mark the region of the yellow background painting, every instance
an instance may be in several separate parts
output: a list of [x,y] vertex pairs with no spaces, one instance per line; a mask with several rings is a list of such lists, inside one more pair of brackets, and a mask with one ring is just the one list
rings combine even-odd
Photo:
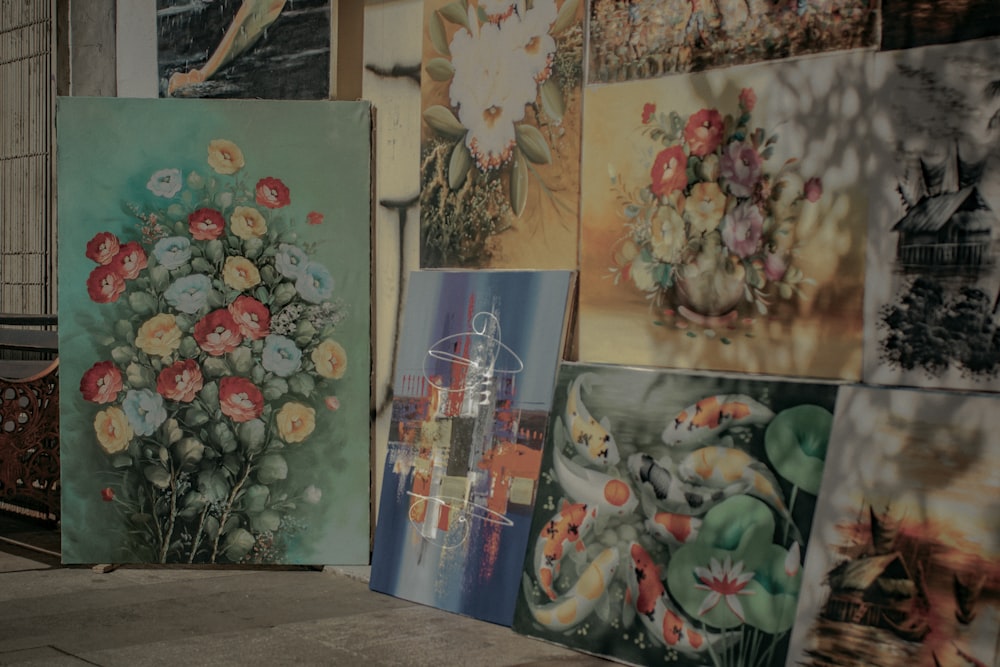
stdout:
[[[868,166],[866,145],[874,131],[868,118],[869,85],[863,53],[854,53],[635,82],[586,89],[581,205],[581,282],[579,340],[580,359],[587,361],[833,378],[858,379],[861,365],[862,301],[867,204],[864,185]],[[642,113],[665,119],[675,111],[682,123],[703,109],[718,109],[720,116],[741,116],[740,94],[750,88],[755,99],[748,125],[751,134],[761,127],[764,136],[773,137],[771,153],[761,166],[763,173],[774,175],[781,169],[798,175],[798,184],[815,177],[823,190],[815,202],[803,200],[787,247],[791,265],[802,271],[792,297],[765,296],[767,314],[745,299],[726,317],[694,322],[680,315],[674,305],[636,287],[635,277],[620,271],[630,254],[626,212],[620,195],[623,190],[635,197],[651,184],[651,167],[664,144],[652,138]]]

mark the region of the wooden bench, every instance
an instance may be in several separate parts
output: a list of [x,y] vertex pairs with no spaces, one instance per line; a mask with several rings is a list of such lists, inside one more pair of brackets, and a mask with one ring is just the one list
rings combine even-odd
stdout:
[[0,313],[0,350],[37,352],[53,358],[32,360],[0,359],[0,509],[56,522],[60,513],[58,339],[56,331],[28,328],[57,325],[56,315],[25,315]]

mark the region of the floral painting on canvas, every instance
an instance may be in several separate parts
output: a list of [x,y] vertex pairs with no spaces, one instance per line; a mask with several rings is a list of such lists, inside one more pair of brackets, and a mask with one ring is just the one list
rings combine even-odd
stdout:
[[587,88],[583,178],[591,185],[582,193],[580,358],[589,361],[856,379],[860,374],[862,278],[866,207],[864,182],[866,141],[873,129],[866,115],[868,94],[861,53],[680,76],[651,82],[636,82]]
[[421,84],[422,106],[421,167],[421,267],[440,267],[562,269],[575,268],[577,247],[581,105],[583,66],[583,3],[579,0],[426,0]]
[[[59,105],[60,307],[63,552],[64,562],[251,563],[365,562],[368,530],[369,283],[367,278],[369,238],[368,181],[370,122],[368,104],[237,102],[64,99]],[[278,143],[258,129],[279,125],[287,129]],[[102,128],[113,128],[118,141],[109,143]]]

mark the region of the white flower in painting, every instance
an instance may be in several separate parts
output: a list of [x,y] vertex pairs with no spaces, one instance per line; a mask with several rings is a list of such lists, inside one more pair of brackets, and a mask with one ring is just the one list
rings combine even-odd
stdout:
[[181,173],[179,169],[161,169],[153,174],[147,183],[146,187],[155,195],[166,198],[172,198],[178,193],[182,186]]
[[556,0],[536,0],[531,10],[525,10],[523,0],[520,1],[518,11],[501,25],[501,30],[512,32],[511,41],[515,47],[523,52],[530,62],[529,69],[536,83],[540,84],[547,80],[551,74],[551,67],[556,49],[555,39],[547,32],[557,16]]
[[510,159],[515,143],[514,123],[524,119],[525,105],[535,100],[538,88],[531,72],[531,65],[526,52],[510,40],[521,37],[518,33],[490,23],[480,25],[471,5],[469,21],[473,31],[460,30],[455,34],[450,45],[455,72],[450,89],[451,104],[458,109],[458,119],[468,130],[465,141],[480,170],[497,168]]

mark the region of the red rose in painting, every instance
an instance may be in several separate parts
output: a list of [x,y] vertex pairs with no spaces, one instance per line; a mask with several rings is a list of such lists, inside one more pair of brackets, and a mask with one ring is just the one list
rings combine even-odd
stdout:
[[739,95],[739,102],[740,106],[745,113],[749,113],[753,111],[757,100],[756,94],[752,88],[743,88]]
[[114,490],[110,487],[106,487],[101,490],[100,494],[103,501],[108,502],[113,501],[115,495]]
[[80,384],[80,390],[84,399],[91,402],[102,404],[113,402],[117,397],[119,391],[123,388],[122,373],[112,361],[103,361],[95,364],[83,374]]
[[261,391],[249,380],[242,377],[228,376],[222,378],[219,383],[219,398],[221,411],[235,422],[245,422],[259,417],[263,411],[264,401]]
[[809,202],[814,203],[818,201],[822,195],[822,182],[818,177],[814,177],[807,180],[804,187],[804,196]]
[[256,202],[260,205],[272,209],[280,208],[290,204],[290,195],[289,190],[280,179],[270,177],[265,177],[258,181],[255,188],[256,194]]
[[690,117],[684,131],[684,138],[690,149],[691,154],[698,157],[702,157],[715,151],[723,140],[724,124],[721,114],[715,109],[702,109]]
[[86,245],[86,256],[101,265],[108,265],[119,251],[120,247],[120,243],[117,237],[109,232],[100,232],[91,239]]
[[324,220],[323,214],[315,211],[311,211],[307,216],[307,223],[311,225],[317,225],[321,224]]
[[652,103],[646,103],[643,108],[642,117],[642,124],[648,124],[656,110],[656,105]]
[[111,265],[115,270],[123,279],[128,280],[137,278],[142,269],[146,268],[147,264],[147,255],[139,242],[130,242],[120,247],[119,251],[112,260]]
[[238,326],[227,309],[219,309],[209,313],[194,325],[193,335],[200,348],[212,356],[220,356],[234,350],[239,346],[243,339]]
[[673,146],[660,151],[655,160],[651,172],[651,191],[657,196],[662,197],[687,187],[687,159],[681,146]]
[[270,312],[264,304],[250,296],[242,295],[228,306],[228,310],[243,337],[253,340],[257,340],[265,337],[269,334]]
[[187,403],[193,401],[197,393],[203,386],[203,377],[200,369],[196,361],[192,359],[186,359],[174,363],[161,371],[157,379],[157,392],[165,398],[175,401]]
[[125,289],[125,281],[110,264],[96,267],[87,278],[87,290],[90,297],[95,303],[110,303],[116,301]]
[[193,238],[197,240],[214,240],[218,238],[223,234],[225,227],[225,220],[220,212],[209,208],[202,208],[194,211],[188,216],[189,228]]

